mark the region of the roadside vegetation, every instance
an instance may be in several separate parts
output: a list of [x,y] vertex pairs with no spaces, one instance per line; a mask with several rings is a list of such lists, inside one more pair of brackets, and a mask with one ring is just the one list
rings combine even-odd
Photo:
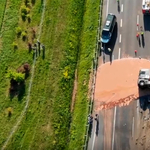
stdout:
[[[33,61],[33,51],[31,48],[40,36],[41,43],[45,44],[45,54],[43,55],[42,51],[37,57],[36,61],[30,98],[28,109],[16,132],[10,140],[7,146],[7,149],[53,149],[57,150],[62,149],[81,149],[84,139],[86,120],[88,105],[88,93],[89,81],[92,65],[92,60],[95,46],[96,34],[98,22],[98,15],[99,1],[97,0],[92,1],[76,0],[58,0],[46,1],[46,6],[44,19],[41,36],[39,32],[44,0],[43,1],[31,0],[22,0],[18,1],[14,0],[7,0],[7,9],[4,18],[4,22],[2,28],[2,46],[0,56],[0,104],[0,124],[1,122],[0,130],[1,134],[0,141],[0,147],[2,147],[12,129],[25,106],[29,92],[28,91],[31,76]],[[78,89],[75,102],[74,110],[72,114],[70,110],[75,72],[77,67]],[[13,87],[14,88],[13,93],[9,93]],[[24,83],[23,85],[19,83]]]

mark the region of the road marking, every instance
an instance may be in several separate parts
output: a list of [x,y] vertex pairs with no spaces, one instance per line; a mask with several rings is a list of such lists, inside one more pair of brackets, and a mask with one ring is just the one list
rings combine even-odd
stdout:
[[120,27],[122,27],[122,18],[120,21]]
[[123,12],[123,3],[121,6],[121,12]]
[[114,60],[114,55],[112,55],[112,60]]
[[133,116],[132,128],[132,137],[134,137],[134,118]]
[[96,122],[95,125],[94,134],[92,146],[92,150],[94,149],[95,139],[96,135],[95,131],[96,133]]
[[118,57],[119,60],[120,58],[121,48],[119,48]]
[[107,0],[107,6],[106,13],[106,17],[107,17],[109,4],[109,0]]
[[113,127],[112,140],[112,150],[114,149],[114,142],[115,130],[116,117],[116,109],[117,109],[115,105],[114,112],[114,118]]
[[121,42],[121,35],[120,33],[119,42],[120,44]]
[[139,15],[137,15],[137,31],[138,31],[139,19]]

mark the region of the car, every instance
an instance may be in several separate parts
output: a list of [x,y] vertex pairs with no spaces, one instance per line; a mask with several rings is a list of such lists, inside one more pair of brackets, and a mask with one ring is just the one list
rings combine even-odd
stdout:
[[102,31],[101,42],[104,43],[108,43],[110,40],[112,36],[114,29],[114,28],[116,24],[116,20],[117,20],[115,15],[111,13],[110,12],[107,16],[104,26]]
[[149,87],[150,89],[150,69],[142,69],[139,71],[138,84],[139,88],[143,88],[142,89],[146,87]]

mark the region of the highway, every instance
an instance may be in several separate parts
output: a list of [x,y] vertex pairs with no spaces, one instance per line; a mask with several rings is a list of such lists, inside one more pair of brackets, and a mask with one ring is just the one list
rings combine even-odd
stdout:
[[[146,135],[147,129],[146,127],[149,126],[149,117],[148,113],[149,113],[148,109],[144,110],[139,106],[143,105],[141,104],[141,100],[136,100],[130,103],[130,105],[123,107],[115,107],[111,109],[107,110],[102,110],[97,112],[99,117],[99,121],[94,121],[91,134],[89,140],[88,146],[88,150],[136,150],[134,149],[141,150],[146,150],[150,141],[143,141]],[[150,34],[150,16],[143,16],[142,11],[142,0],[121,0],[119,3],[119,7],[116,0],[103,0],[103,26],[108,13],[112,13],[116,15],[117,19],[117,24],[114,31],[112,39],[109,44],[105,45],[101,45],[106,49],[102,54],[102,63],[109,62],[113,63],[113,60],[128,57],[140,57],[150,59],[150,40],[149,42]],[[136,34],[141,31],[140,26],[144,29],[144,36],[137,39]],[[112,53],[108,53],[108,48],[112,48]],[[135,50],[137,50],[137,56],[135,56]]]

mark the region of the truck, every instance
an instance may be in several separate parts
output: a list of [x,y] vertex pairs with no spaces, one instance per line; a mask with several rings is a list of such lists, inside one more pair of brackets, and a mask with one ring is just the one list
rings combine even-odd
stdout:
[[139,71],[138,82],[138,87],[141,89],[148,88],[146,87],[150,88],[150,69],[142,69]]
[[150,14],[150,0],[143,0],[142,3],[142,11],[144,15],[149,14]]

